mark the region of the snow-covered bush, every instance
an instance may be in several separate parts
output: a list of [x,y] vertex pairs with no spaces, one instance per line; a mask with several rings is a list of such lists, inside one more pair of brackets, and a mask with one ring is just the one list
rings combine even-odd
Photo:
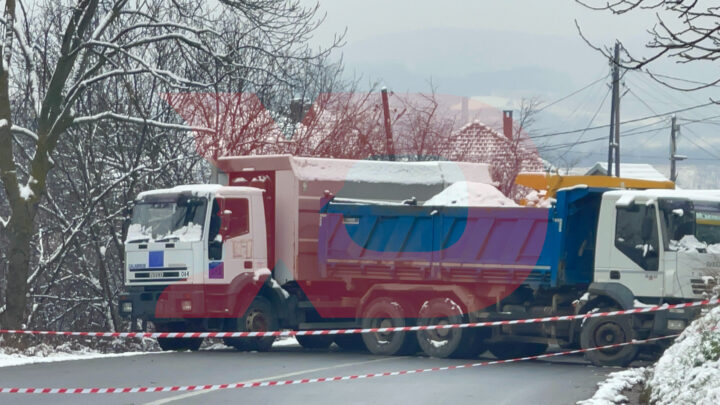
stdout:
[[658,361],[647,384],[650,394],[650,403],[655,405],[676,404],[720,404],[720,307],[716,307],[690,325]]

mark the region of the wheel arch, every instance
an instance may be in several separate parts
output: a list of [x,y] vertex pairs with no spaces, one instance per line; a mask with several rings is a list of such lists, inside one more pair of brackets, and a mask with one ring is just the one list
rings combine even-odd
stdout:
[[596,304],[606,303],[612,306],[616,306],[622,310],[634,308],[634,303],[635,297],[631,290],[623,284],[617,283],[608,283],[602,282],[600,283],[591,283],[588,289],[589,297],[588,302],[581,307],[579,313],[584,313],[598,306]]
[[403,303],[409,301],[416,304],[414,309],[405,308],[405,318],[417,318],[419,309],[422,303],[431,299],[444,297],[453,299],[458,303],[463,311],[463,315],[469,316],[469,309],[475,305],[476,298],[470,290],[462,286],[444,286],[438,289],[438,286],[422,284],[412,285],[386,284],[376,284],[367,291],[360,300],[356,310],[356,318],[360,320],[366,307],[377,298],[386,297],[395,299]]

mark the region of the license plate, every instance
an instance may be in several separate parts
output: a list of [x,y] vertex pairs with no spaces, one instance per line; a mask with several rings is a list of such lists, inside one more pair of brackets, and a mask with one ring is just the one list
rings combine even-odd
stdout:
[[162,271],[154,271],[149,273],[149,278],[156,279],[163,278],[164,274]]

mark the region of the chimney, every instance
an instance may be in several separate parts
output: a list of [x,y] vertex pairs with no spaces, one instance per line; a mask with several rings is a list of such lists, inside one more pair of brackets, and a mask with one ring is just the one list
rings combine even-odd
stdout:
[[461,121],[461,125],[466,125],[469,121],[469,98],[467,97],[463,97],[462,100]]
[[513,110],[503,110],[503,133],[509,140],[513,140]]

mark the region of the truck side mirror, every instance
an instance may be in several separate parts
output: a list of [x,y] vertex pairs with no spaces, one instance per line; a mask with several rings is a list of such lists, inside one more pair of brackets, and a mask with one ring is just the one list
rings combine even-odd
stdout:
[[211,260],[221,260],[222,258],[222,250],[223,244],[221,241],[217,240],[213,240],[209,242],[208,247],[208,258]]

